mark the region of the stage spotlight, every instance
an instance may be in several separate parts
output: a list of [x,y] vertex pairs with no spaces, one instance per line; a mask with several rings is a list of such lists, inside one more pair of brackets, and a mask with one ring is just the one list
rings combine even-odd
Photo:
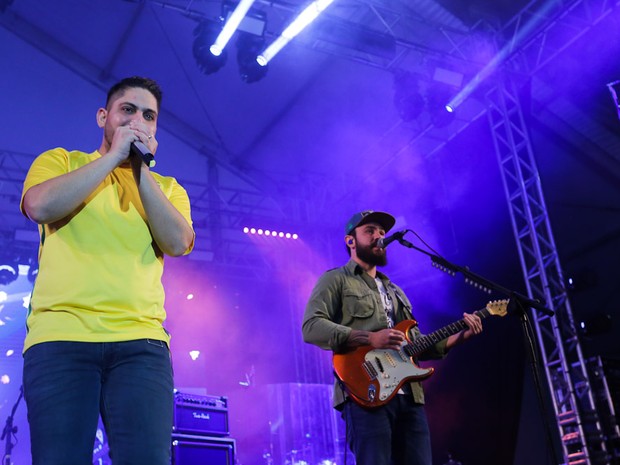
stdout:
[[455,118],[454,112],[447,109],[438,109],[432,113],[431,118],[433,125],[438,128],[442,128],[447,126],[452,123]]
[[304,9],[282,33],[277,39],[273,42],[259,55],[255,58],[261,66],[266,66],[273,57],[296,36],[319,16],[334,0],[315,0]]
[[235,31],[239,28],[250,8],[254,2],[254,0],[242,0],[231,10],[227,11],[227,6],[230,10],[230,5],[224,4],[223,9],[227,18],[225,23],[221,31],[218,35],[214,43],[211,45],[210,50],[213,55],[220,56]]
[[424,111],[426,106],[425,100],[420,91],[417,77],[408,72],[399,72],[394,77],[394,104],[402,120],[406,122],[412,121],[420,117]]
[[0,260],[0,285],[7,285],[13,282],[18,278],[19,270],[19,261],[16,259],[10,259],[4,258]]
[[451,94],[451,89],[445,85],[435,84],[429,87],[427,91],[427,106],[433,125],[438,128],[442,128],[448,126],[455,118],[453,107],[448,105]]
[[194,31],[193,54],[199,69],[206,75],[214,73],[224,66],[227,60],[227,49],[220,50],[219,56],[211,52],[211,47],[214,43],[222,28],[222,24],[204,20],[198,24]]
[[240,32],[236,43],[237,47],[237,60],[241,77],[244,82],[249,83],[257,82],[267,74],[268,66],[262,66],[257,62],[256,58],[263,50],[265,45],[265,41],[263,37],[257,36],[242,32]]

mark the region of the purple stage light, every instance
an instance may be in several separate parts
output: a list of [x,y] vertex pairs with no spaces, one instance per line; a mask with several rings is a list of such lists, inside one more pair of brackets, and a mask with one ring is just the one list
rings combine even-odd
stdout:
[[244,227],[242,231],[246,234],[254,234],[263,235],[267,237],[281,238],[290,239],[298,239],[299,235],[295,233],[292,233],[269,229],[259,229],[252,227],[253,228],[248,227]]

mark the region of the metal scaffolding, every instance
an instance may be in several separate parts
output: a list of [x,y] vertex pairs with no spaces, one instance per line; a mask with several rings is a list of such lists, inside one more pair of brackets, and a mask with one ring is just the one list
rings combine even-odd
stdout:
[[[532,147],[520,104],[517,89],[509,79],[499,80],[497,85],[488,95],[489,109],[487,113],[503,180],[522,268],[530,298],[543,302],[556,313],[552,316],[535,312],[533,318],[549,392],[552,402],[561,445],[564,463],[572,465],[601,465],[611,463],[612,456],[617,456],[614,447],[620,435],[604,373],[600,369],[593,383],[588,369],[588,361],[584,358],[566,289],[547,211]],[[589,363],[594,369],[601,364],[597,356]]]

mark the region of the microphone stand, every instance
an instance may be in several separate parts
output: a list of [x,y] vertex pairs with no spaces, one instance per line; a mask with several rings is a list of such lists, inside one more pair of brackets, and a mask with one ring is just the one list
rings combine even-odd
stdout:
[[13,421],[15,413],[20,402],[23,396],[23,384],[20,388],[20,393],[18,398],[12,409],[11,413],[7,419],[0,440],[4,440],[6,436],[5,453],[3,457],[2,465],[11,465],[11,455],[13,447],[12,437],[17,431],[17,427],[13,425]]
[[532,299],[516,291],[508,289],[481,276],[473,272],[467,267],[459,266],[450,262],[444,258],[431,253],[416,246],[403,238],[395,239],[403,246],[414,249],[430,257],[434,266],[454,277],[457,273],[461,273],[465,278],[466,283],[470,284],[488,293],[496,291],[509,297],[511,301],[516,301],[521,309],[529,308],[533,308],[549,316],[554,316],[554,311],[545,306],[538,300]]
[[561,459],[557,455],[557,451],[553,439],[552,430],[546,411],[538,361],[539,357],[535,342],[535,337],[532,330],[526,310],[528,308],[533,308],[550,317],[554,315],[554,311],[550,309],[538,300],[532,299],[516,291],[507,288],[491,281],[473,272],[467,267],[463,267],[452,263],[440,256],[431,253],[414,245],[402,237],[395,238],[401,245],[418,251],[430,257],[434,266],[452,276],[461,273],[467,283],[487,293],[495,291],[505,295],[509,298],[508,313],[517,313],[520,319],[527,348],[527,352],[530,363],[533,379],[548,443],[548,451],[551,451],[553,463],[561,463]]

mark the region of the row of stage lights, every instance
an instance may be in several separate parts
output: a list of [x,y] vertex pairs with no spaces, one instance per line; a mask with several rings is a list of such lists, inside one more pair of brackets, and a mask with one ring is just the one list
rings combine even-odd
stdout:
[[227,60],[227,45],[235,32],[240,30],[237,42],[237,60],[242,80],[248,83],[255,82],[265,76],[269,62],[296,36],[321,14],[334,0],[315,0],[304,9],[284,30],[270,45],[266,46],[265,36],[266,15],[261,11],[252,11],[251,7],[255,0],[240,0],[236,6],[227,1],[223,2],[223,12],[218,22],[204,20],[196,27],[194,34],[193,53],[199,68],[205,75],[214,73],[224,66]]
[[249,234],[263,236],[297,240],[299,238],[298,234],[294,233],[286,233],[279,231],[257,228],[243,227],[243,231],[245,234]]

